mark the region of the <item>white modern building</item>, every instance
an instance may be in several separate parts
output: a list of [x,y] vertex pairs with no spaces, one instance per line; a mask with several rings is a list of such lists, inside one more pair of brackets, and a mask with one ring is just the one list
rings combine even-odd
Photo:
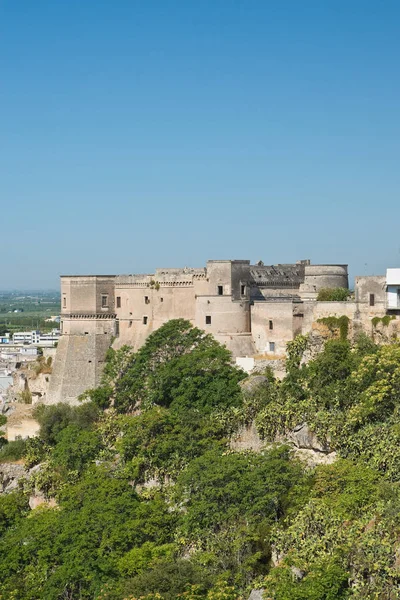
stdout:
[[17,332],[13,334],[13,344],[31,345],[42,346],[46,346],[50,347],[55,345],[58,341],[60,336],[60,329],[54,329],[49,333],[42,333],[38,330],[27,332]]
[[400,268],[388,268],[386,273],[386,277],[387,307],[386,305],[387,310],[400,310]]

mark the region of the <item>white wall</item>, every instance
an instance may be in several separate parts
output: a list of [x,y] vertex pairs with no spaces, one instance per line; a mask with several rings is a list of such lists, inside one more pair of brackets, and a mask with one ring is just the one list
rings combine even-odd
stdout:
[[400,285],[388,285],[387,292],[387,308],[390,309],[395,309],[400,308],[399,299],[399,297]]

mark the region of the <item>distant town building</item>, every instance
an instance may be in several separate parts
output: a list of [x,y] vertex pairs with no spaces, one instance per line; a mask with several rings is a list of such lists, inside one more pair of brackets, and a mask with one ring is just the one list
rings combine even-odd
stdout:
[[39,346],[54,346],[58,342],[60,335],[60,329],[54,329],[49,333],[42,333],[37,330],[26,332],[15,332],[13,335],[12,340],[14,344],[36,345]]

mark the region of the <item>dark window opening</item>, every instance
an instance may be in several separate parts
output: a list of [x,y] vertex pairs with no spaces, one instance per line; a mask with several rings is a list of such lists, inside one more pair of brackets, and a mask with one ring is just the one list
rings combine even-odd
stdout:
[[161,297],[160,300],[160,302],[163,302],[163,297]]
[[101,298],[101,304],[102,308],[106,308],[108,305],[108,296],[106,295],[102,295]]
[[143,324],[146,325],[148,321],[148,317],[147,316],[143,316]]
[[245,285],[241,285],[241,294],[242,296],[246,294],[246,287]]
[[86,331],[85,330],[84,334],[87,335],[90,333]]
[[206,325],[211,325],[211,317],[212,316],[208,315],[205,317],[205,321]]
[[119,336],[120,330],[120,325],[119,320],[116,320],[115,325],[115,335],[118,336]]
[[149,304],[150,302],[149,297],[147,296],[144,297],[145,304]]
[[218,285],[218,295],[221,295],[219,296],[223,295],[223,287],[222,285]]
[[116,300],[116,304],[117,308],[120,308],[121,306],[121,297],[119,296],[117,296]]
[[275,342],[269,342],[269,351],[271,352],[275,352]]
[[273,321],[271,320],[269,320],[269,330],[273,330]]
[[129,323],[128,327],[132,327],[132,321],[129,321]]
[[66,297],[63,297],[63,308],[67,308],[66,307],[67,302]]
[[369,304],[370,306],[374,306],[375,304],[375,296],[374,294],[370,294],[369,297]]

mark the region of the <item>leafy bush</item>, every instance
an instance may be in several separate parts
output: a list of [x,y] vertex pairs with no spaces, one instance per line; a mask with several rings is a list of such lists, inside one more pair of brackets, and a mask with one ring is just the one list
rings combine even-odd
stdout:
[[6,443],[1,447],[0,452],[0,462],[17,461],[22,459],[25,453],[26,447],[26,441],[21,439],[19,440],[11,441]]
[[347,300],[351,294],[350,290],[343,288],[339,287],[337,288],[321,288],[318,293],[317,297],[317,301],[338,301],[338,302]]
[[74,425],[82,429],[90,427],[96,420],[99,416],[99,411],[95,404],[89,402],[78,406],[72,406],[66,403],[61,403],[54,405],[48,406],[41,404],[34,409],[34,416],[40,425],[40,438],[47,444],[56,445],[58,434],[69,425]]

